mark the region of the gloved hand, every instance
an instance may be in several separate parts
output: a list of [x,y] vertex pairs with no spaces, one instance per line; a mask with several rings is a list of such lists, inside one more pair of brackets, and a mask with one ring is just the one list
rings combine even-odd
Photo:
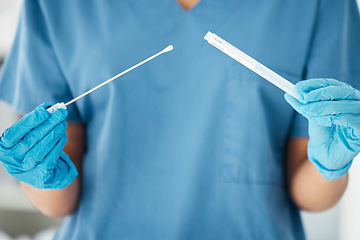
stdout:
[[319,172],[328,180],[336,180],[345,174],[351,166],[353,158],[360,152],[360,92],[349,85],[333,79],[312,79],[299,82],[294,86],[300,97],[300,102],[288,94],[285,94],[286,101],[298,112],[307,118],[309,123],[308,159],[314,163]]
[[45,103],[36,108],[34,111],[25,116],[5,131],[0,139],[0,160],[8,173],[15,178],[36,188],[43,189],[60,189],[64,188],[74,181],[78,173],[75,166],[67,155],[62,151],[67,141],[67,135],[65,132],[68,124],[64,121],[68,112],[64,109],[59,109],[51,114],[45,109],[52,105]]

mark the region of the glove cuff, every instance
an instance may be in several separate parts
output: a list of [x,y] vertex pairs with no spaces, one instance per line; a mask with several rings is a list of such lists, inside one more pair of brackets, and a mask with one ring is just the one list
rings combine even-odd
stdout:
[[325,167],[316,160],[312,158],[309,157],[309,160],[314,164],[316,168],[324,178],[330,181],[332,181],[336,180],[340,178],[347,173],[350,168],[352,164],[353,160],[352,160],[346,164],[343,168],[337,169],[329,169]]

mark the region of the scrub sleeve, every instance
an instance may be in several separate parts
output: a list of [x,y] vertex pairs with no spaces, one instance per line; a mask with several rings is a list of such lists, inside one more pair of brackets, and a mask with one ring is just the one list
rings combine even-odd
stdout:
[[[319,13],[317,16],[312,43],[309,51],[307,64],[304,70],[304,79],[319,78],[333,78],[349,84],[360,91],[360,15],[356,0],[332,1],[323,0],[319,2]],[[307,137],[308,122],[302,115],[295,113],[290,135],[292,137]],[[337,6],[333,7],[335,3]]]
[[336,2],[337,7],[333,7],[334,3],[330,3],[326,0],[320,1],[318,17],[315,28],[312,46],[309,53],[309,59],[305,71],[305,79],[316,78],[333,78],[349,84],[355,88],[360,90],[360,15],[356,0],[330,1],[331,2]]
[[[44,102],[48,102],[52,104],[59,102],[66,102],[73,98],[61,69],[59,65],[47,31],[47,23],[40,4],[36,0],[33,4],[32,1],[25,1],[21,13],[18,27],[10,54],[6,58],[0,78],[0,98],[11,105],[21,114],[25,114],[30,112],[38,105]],[[74,103],[67,108],[69,113],[67,119],[69,121],[81,121]]]

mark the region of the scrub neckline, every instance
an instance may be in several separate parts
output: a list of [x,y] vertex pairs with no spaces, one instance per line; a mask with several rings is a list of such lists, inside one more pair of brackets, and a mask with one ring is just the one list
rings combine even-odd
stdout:
[[181,12],[188,13],[193,12],[195,10],[199,8],[199,6],[201,6],[203,1],[205,0],[199,0],[195,5],[188,9],[186,9],[176,0],[171,1],[176,4],[178,8],[181,8],[179,9],[183,11]]

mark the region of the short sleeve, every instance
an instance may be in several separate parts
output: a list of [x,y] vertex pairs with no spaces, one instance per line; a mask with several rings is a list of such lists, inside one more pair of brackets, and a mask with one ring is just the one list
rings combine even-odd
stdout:
[[[47,26],[41,6],[38,1],[32,0],[25,0],[21,12],[18,27],[11,51],[5,60],[0,77],[0,98],[14,107],[19,112],[25,114],[31,111],[38,105],[44,102],[49,102],[53,104],[60,102],[67,102],[73,98],[66,80],[60,68],[50,40],[48,35]],[[79,113],[74,105],[68,108],[69,113],[67,121],[80,121]]]
[[319,7],[319,13],[314,33],[313,43],[309,53],[308,62],[306,68],[306,79],[313,78],[333,78],[347,83],[360,90],[360,14],[359,9],[355,0],[321,0]]
[[[308,58],[305,66],[304,75],[304,79],[317,78],[333,78],[347,83],[360,90],[360,13],[357,5],[356,0],[320,0],[319,3],[318,13],[313,33],[312,43],[309,49]],[[295,137],[308,137],[308,120],[296,112],[294,116],[291,128],[290,136]]]

